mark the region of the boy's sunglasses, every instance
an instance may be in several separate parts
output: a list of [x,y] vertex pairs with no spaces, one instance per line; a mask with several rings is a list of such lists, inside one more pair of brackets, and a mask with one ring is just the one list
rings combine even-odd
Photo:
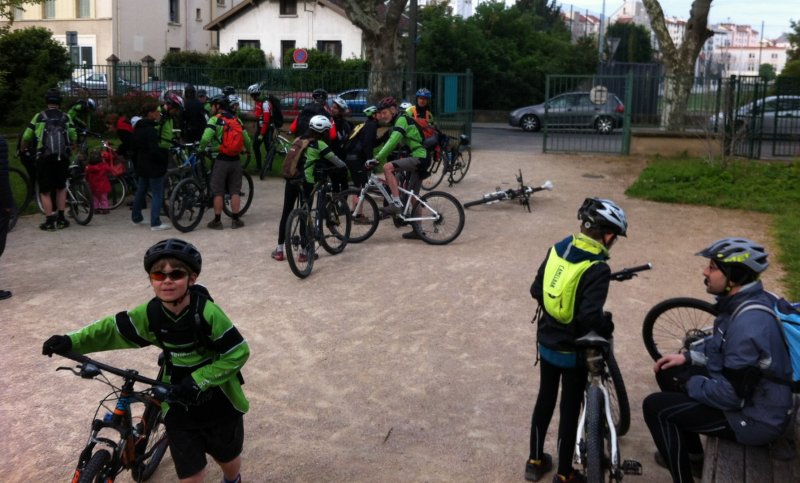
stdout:
[[178,281],[183,279],[189,276],[187,272],[183,270],[176,269],[168,273],[161,271],[150,272],[149,276],[152,281],[163,282],[168,278],[174,281]]

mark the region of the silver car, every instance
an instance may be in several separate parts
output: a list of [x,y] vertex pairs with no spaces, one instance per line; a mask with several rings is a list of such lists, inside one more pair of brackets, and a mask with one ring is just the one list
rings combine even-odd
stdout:
[[[546,116],[548,129],[555,128],[592,128],[602,134],[609,134],[616,128],[622,127],[624,111],[624,105],[615,94],[609,93],[603,95],[599,102],[594,102],[590,92],[569,92],[552,97],[548,102],[516,109],[509,114],[509,124],[514,127],[519,127],[525,131],[531,132],[540,131]],[[598,101],[596,95],[594,100]]]
[[[785,96],[770,96],[746,104],[736,110],[733,114],[737,130],[744,129],[765,135],[800,136],[800,96],[793,95]],[[724,127],[724,113],[721,112],[709,118],[708,127],[710,131],[722,131]]]

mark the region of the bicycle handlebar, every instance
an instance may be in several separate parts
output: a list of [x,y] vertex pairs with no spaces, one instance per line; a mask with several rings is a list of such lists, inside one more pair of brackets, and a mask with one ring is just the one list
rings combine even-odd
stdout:
[[629,280],[638,275],[638,272],[644,271],[652,269],[652,264],[648,262],[648,263],[642,265],[626,268],[624,268],[618,272],[614,272],[610,274],[610,279],[616,281],[624,281]]
[[87,364],[91,364],[103,371],[109,372],[125,379],[130,379],[145,384],[153,386],[160,386],[170,390],[174,389],[172,385],[140,375],[137,371],[130,369],[121,369],[95,360],[81,354],[70,351],[59,355],[78,362],[83,366]]

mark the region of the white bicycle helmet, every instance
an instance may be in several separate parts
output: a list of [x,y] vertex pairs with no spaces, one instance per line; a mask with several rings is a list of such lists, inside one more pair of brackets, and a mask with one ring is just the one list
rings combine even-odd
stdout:
[[247,91],[249,95],[255,96],[259,96],[260,94],[260,84],[256,83],[248,87]]
[[400,110],[405,111],[411,107],[412,107],[412,105],[411,103],[407,101],[403,101],[399,106]]
[[578,211],[577,218],[583,222],[586,228],[597,228],[608,231],[617,235],[626,236],[628,225],[626,216],[622,208],[612,201],[607,199],[597,198],[586,198]]
[[317,132],[322,133],[332,127],[331,121],[326,117],[322,115],[314,115],[309,122],[309,128]]
[[347,102],[339,97],[335,97],[331,99],[331,105],[335,104],[336,105],[341,109],[345,111],[349,108]]
[[370,117],[374,116],[377,112],[377,107],[373,105],[372,105],[365,108],[364,108],[363,112],[366,117]]
[[229,95],[227,99],[228,103],[231,108],[238,108],[241,102],[241,100],[238,96],[234,95]]

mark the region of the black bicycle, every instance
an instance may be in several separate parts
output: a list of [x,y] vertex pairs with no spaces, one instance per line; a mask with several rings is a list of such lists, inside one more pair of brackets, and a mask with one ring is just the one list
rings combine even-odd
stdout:
[[291,147],[292,142],[281,134],[281,130],[273,126],[268,130],[269,142],[265,159],[263,164],[260,168],[259,177],[263,181],[271,171],[274,161],[277,155],[286,155]]
[[19,215],[24,213],[32,200],[34,187],[27,174],[21,169],[14,167],[10,167],[9,172],[9,179],[12,192],[13,204],[10,215],[8,231],[11,231],[15,226]]
[[666,354],[688,351],[691,344],[696,341],[704,338],[711,333],[716,315],[716,310],[714,305],[706,301],[698,299],[685,297],[678,297],[665,300],[657,304],[647,313],[643,322],[642,333],[645,346],[653,360],[657,360]]
[[[70,351],[62,356],[79,363],[74,367],[60,367],[56,370],[68,370],[84,379],[95,379],[109,386],[112,392],[101,400],[95,413],[87,444],[81,452],[72,481],[78,483],[113,482],[124,470],[130,470],[134,480],[139,482],[148,480],[156,470],[169,447],[161,409],[162,402],[179,403],[170,396],[175,393],[173,386],[140,375],[134,370],[117,368]],[[102,372],[111,373],[124,379],[122,385],[118,386],[110,381]],[[136,383],[146,384],[148,388],[140,391],[133,388]]]
[[422,181],[421,187],[425,190],[433,190],[438,186],[447,174],[449,188],[463,180],[471,164],[471,150],[469,137],[465,134],[461,134],[457,143],[453,142],[452,138],[439,131],[439,143],[431,153],[431,160],[430,175]]
[[[352,218],[345,197],[332,193],[330,179],[323,173],[317,181],[311,194],[308,198],[302,195],[299,207],[291,212],[286,223],[286,238],[285,242],[286,256],[292,271],[298,278],[305,278],[310,275],[316,258],[316,241],[331,255],[336,255],[344,250],[348,242],[352,225]],[[303,178],[287,182],[304,183]]]
[[480,199],[473,201],[467,202],[463,204],[464,208],[468,208],[472,206],[483,204],[489,204],[507,200],[516,200],[531,213],[530,198],[533,193],[540,191],[553,189],[553,185],[551,181],[547,180],[540,187],[526,186],[524,183],[521,168],[516,178],[519,185],[518,189],[509,189],[503,190],[498,186],[494,192],[487,193]]

